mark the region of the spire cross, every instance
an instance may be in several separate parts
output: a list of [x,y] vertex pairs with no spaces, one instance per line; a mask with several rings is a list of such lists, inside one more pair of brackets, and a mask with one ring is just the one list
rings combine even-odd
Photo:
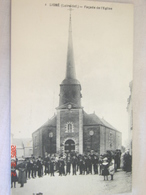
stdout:
[[75,10],[70,7],[68,10],[70,10],[70,14],[72,10]]
[[68,10],[70,11],[70,22],[71,20],[71,11],[75,10],[70,7]]

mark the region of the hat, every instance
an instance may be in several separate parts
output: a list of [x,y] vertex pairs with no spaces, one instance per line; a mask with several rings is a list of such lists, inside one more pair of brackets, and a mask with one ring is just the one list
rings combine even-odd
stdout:
[[104,161],[108,161],[108,158],[106,157],[102,160]]
[[107,165],[109,163],[107,162],[103,162],[102,165]]

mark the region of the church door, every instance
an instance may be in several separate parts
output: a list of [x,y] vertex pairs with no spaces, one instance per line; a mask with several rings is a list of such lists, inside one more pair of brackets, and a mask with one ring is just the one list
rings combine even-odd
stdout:
[[65,153],[70,153],[75,151],[75,142],[72,140],[70,139],[66,141],[65,144]]

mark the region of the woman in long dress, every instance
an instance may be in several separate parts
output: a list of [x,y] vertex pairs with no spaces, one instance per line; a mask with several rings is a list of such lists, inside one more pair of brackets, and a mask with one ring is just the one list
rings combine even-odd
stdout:
[[25,160],[23,160],[23,162],[17,166],[19,171],[18,178],[18,183],[20,183],[20,187],[23,187],[25,185],[23,184],[27,182],[26,177],[26,167],[27,165]]

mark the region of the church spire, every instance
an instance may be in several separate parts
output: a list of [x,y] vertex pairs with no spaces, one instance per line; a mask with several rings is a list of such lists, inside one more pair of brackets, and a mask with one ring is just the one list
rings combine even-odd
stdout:
[[81,87],[80,83],[76,78],[75,66],[74,61],[73,49],[72,34],[71,16],[71,8],[70,10],[69,27],[68,44],[67,54],[66,69],[66,74],[65,78],[60,85],[60,92],[59,97],[60,95],[59,102],[59,106],[70,104],[75,106],[77,107],[81,107]]
[[73,48],[72,35],[72,31],[71,16],[71,10],[70,8],[70,13],[69,24],[69,28],[68,43],[67,57],[66,68],[66,79],[76,79],[75,65],[74,62]]

